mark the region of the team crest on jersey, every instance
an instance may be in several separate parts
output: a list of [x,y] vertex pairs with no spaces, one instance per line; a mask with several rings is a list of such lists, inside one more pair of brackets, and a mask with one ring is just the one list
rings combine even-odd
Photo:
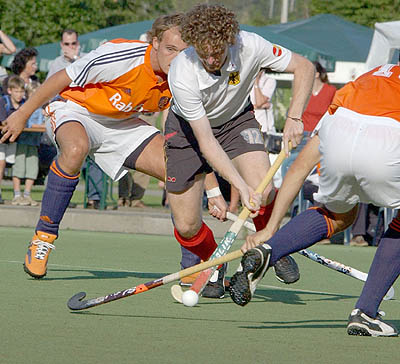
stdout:
[[273,52],[274,56],[278,57],[282,55],[282,51],[281,47],[277,46],[278,45],[273,45]]
[[229,85],[236,85],[240,83],[240,75],[238,71],[234,72],[231,72],[229,75]]
[[158,105],[159,109],[164,109],[168,104],[170,100],[170,98],[166,96],[162,96],[159,100]]
[[127,94],[130,95],[131,95],[131,89],[127,88],[122,88],[122,91]]

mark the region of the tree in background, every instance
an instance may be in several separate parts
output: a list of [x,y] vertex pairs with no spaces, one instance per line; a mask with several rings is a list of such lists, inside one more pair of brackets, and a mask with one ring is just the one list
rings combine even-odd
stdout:
[[386,0],[337,0],[333,1],[329,0],[311,0],[310,5],[310,12],[312,16],[322,13],[328,13],[340,16],[347,20],[364,26],[373,27],[376,22],[384,22],[398,20],[400,8],[400,1]]
[[35,46],[59,41],[62,30],[66,28],[74,28],[81,34],[86,33],[110,26],[152,19],[171,11],[172,5],[172,0],[19,0],[15,1],[5,0],[0,0],[0,22],[2,30],[18,39],[23,40],[27,46]]

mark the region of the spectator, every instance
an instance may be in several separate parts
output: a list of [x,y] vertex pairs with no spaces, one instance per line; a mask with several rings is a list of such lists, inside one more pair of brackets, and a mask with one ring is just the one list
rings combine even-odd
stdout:
[[[10,38],[1,30],[0,31],[0,57],[4,54],[11,54],[15,52],[16,48],[14,44]],[[5,78],[7,77],[7,72],[5,68],[1,66],[0,67],[0,82]]]
[[38,54],[37,50],[34,48],[25,48],[16,54],[11,65],[11,69],[14,74],[19,76],[23,79],[25,83],[26,88],[33,80],[37,81],[37,77],[35,75],[37,68],[36,58]]
[[384,229],[383,223],[383,219],[381,219],[379,225],[379,210],[380,208],[372,204],[360,203],[358,211],[357,216],[352,226],[352,238],[350,241],[351,246],[365,247],[371,245],[378,245]]
[[254,108],[255,117],[261,126],[261,130],[264,135],[267,134],[276,132],[274,120],[273,105],[271,100],[276,88],[276,80],[272,78],[267,74],[266,74],[265,70],[262,70],[257,74],[253,88],[250,94],[250,98]]
[[[25,94],[25,88],[24,90],[25,82],[19,77],[14,75],[9,78],[8,82],[7,95],[2,96],[0,106],[0,119],[3,121],[18,108],[23,103]],[[2,181],[7,163],[14,164],[15,162],[15,158],[17,143],[11,143],[9,144],[0,144],[0,187]],[[0,204],[5,203],[1,196],[1,189],[0,191]]]
[[142,200],[146,189],[148,187],[150,176],[136,171],[132,177],[132,173],[128,172],[124,177],[119,180],[118,189],[119,197],[118,206],[127,206],[131,207],[142,208],[146,207]]
[[282,177],[284,177],[287,170],[307,143],[310,138],[312,132],[320,120],[327,110],[332,101],[336,91],[335,87],[329,84],[328,76],[325,68],[318,62],[314,62],[316,70],[311,96],[310,97],[306,108],[302,115],[302,118],[304,126],[303,138],[301,143],[291,152],[289,157],[282,163]]
[[95,162],[91,157],[87,157],[86,161],[83,166],[82,171],[82,175],[87,181],[88,186],[87,195],[88,202],[86,208],[89,209],[100,209],[100,204],[101,196],[103,192],[103,172],[99,166]]
[[[29,205],[33,206],[37,206],[39,203],[32,199],[31,195],[31,191],[38,174],[39,163],[38,158],[38,149],[41,133],[37,132],[23,132],[19,137],[17,143],[16,155],[15,162],[12,168],[12,176],[14,192],[14,197],[12,201],[12,205],[20,205],[25,206]],[[44,120],[42,108],[37,108],[27,121],[26,128],[40,128],[45,131],[43,124]],[[32,81],[27,88],[27,97],[28,99],[40,85],[38,81]],[[25,182],[24,195],[21,195],[21,182],[24,178]]]
[[61,50],[62,55],[54,59],[50,64],[49,70],[46,79],[55,73],[65,68],[78,59],[82,57],[85,53],[80,52],[80,44],[78,38],[78,34],[76,30],[70,29],[66,29],[62,31],[60,44]]

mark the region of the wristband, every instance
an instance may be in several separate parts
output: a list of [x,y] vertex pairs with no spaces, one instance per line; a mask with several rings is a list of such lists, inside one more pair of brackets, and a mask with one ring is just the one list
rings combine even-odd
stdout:
[[211,198],[216,197],[220,195],[222,195],[222,194],[219,187],[216,187],[209,190],[206,190],[206,192],[207,198]]
[[299,122],[303,123],[303,120],[300,118],[296,118],[289,116],[286,117],[289,118],[297,122]]

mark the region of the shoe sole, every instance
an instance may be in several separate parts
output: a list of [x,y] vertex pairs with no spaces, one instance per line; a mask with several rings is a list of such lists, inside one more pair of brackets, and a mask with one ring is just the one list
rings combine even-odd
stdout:
[[380,332],[369,330],[366,326],[359,324],[352,324],[347,327],[347,331],[348,335],[361,336],[383,337],[396,337],[399,335],[396,333],[388,334],[384,334]]
[[[262,264],[262,258],[261,258],[262,252],[259,252],[261,255],[256,257],[256,259],[246,259],[246,255],[241,259],[242,268],[242,272],[236,272],[232,278],[231,278],[229,290],[232,299],[237,305],[244,306],[249,303],[252,298],[251,286],[251,282],[252,278],[257,279],[259,275],[256,277],[252,276],[259,270],[259,268]],[[266,263],[268,267],[269,261],[270,253],[269,252]],[[238,291],[237,287],[241,288]]]
[[24,271],[29,275],[34,278],[36,279],[40,279],[44,277],[44,275],[45,277],[47,273],[47,269],[46,271],[43,275],[39,275],[32,272],[26,267],[25,263],[24,262],[23,267]]

